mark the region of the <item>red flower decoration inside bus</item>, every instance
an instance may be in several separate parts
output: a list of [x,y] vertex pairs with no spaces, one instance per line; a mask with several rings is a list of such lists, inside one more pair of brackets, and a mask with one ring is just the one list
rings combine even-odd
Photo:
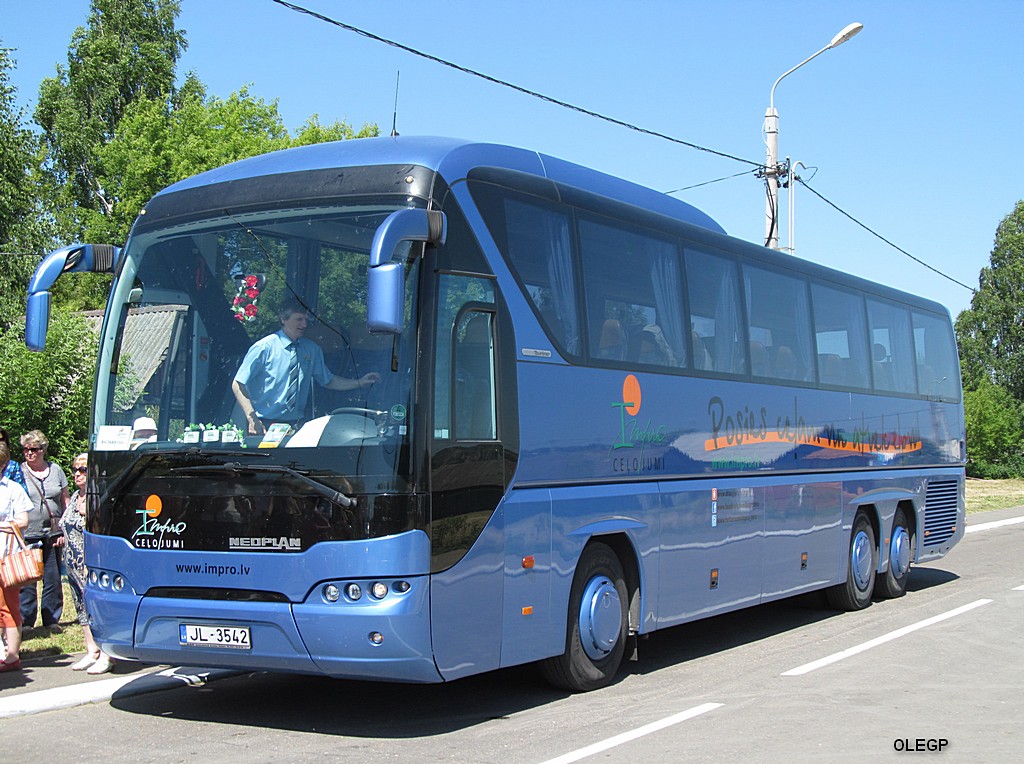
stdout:
[[241,279],[236,295],[232,302],[232,310],[237,320],[244,322],[252,321],[258,313],[257,301],[261,293],[259,287],[259,278],[254,275],[248,275]]

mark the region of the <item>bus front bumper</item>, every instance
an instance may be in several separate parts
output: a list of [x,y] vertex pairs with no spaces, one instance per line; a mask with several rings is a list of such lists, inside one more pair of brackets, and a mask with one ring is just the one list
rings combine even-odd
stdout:
[[[303,602],[298,603],[140,596],[126,588],[119,592],[89,587],[88,598],[93,634],[103,649],[114,657],[160,664],[183,664],[235,669],[319,674],[342,678],[408,682],[443,682],[433,661],[430,637],[428,576],[403,579],[410,585],[408,591],[398,593],[392,588],[379,600],[370,594],[373,581],[360,582],[361,596],[353,601],[345,587],[354,582],[336,583],[340,594],[334,602],[327,597],[328,583],[315,586]],[[205,634],[222,633],[233,635],[224,645],[187,643],[186,633],[194,633],[201,626]],[[116,624],[133,624],[135,629],[117,629]]]

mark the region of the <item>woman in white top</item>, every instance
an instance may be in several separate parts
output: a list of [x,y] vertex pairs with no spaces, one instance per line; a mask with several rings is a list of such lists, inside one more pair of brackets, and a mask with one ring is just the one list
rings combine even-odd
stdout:
[[[23,530],[28,526],[29,513],[33,507],[24,490],[20,485],[5,477],[0,477],[0,556],[5,556],[13,538],[14,525]],[[19,601],[20,586],[0,587],[0,622],[6,647],[6,655],[0,666],[0,673],[21,670],[20,654],[22,618]],[[0,476],[11,458],[7,445],[0,441]]]

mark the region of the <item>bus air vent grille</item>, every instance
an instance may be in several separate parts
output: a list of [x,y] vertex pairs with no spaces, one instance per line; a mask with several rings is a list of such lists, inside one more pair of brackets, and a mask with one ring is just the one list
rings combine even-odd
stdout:
[[936,545],[947,540],[954,534],[958,520],[958,484],[956,480],[929,482],[926,495],[924,537],[923,542],[924,546]]

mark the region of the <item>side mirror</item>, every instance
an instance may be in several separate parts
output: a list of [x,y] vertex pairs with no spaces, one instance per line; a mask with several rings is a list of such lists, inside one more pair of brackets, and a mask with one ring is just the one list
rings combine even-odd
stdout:
[[422,241],[436,245],[443,244],[446,236],[446,218],[442,212],[419,209],[402,209],[391,213],[376,231],[371,246],[368,279],[367,323],[371,333],[390,334],[400,334],[402,327],[402,315],[404,303],[404,270],[401,264],[391,261],[400,243],[407,241]]
[[30,294],[27,301],[26,312],[25,341],[28,348],[34,351],[42,351],[45,347],[45,342],[48,328],[50,309],[50,294],[47,290]]
[[29,283],[26,310],[26,346],[33,351],[44,350],[48,327],[50,308],[50,296],[48,290],[62,274],[70,272],[87,272],[112,273],[116,270],[122,249],[112,245],[75,244],[52,252],[46,256],[37,268]]

